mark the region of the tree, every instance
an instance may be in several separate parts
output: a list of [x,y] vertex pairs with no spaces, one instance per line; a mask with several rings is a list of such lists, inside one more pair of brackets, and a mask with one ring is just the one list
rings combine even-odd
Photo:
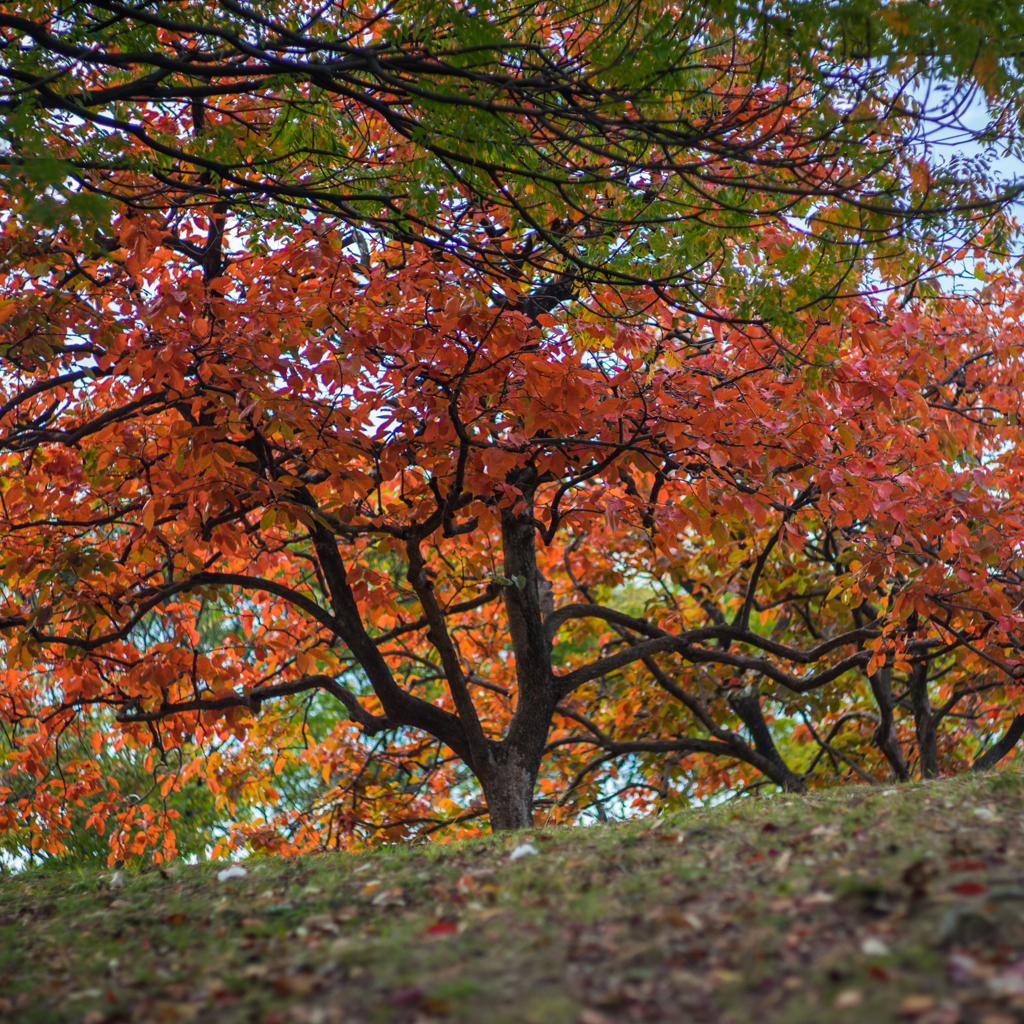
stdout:
[[[897,775],[907,772],[892,729],[900,698],[893,680],[933,667],[945,717],[980,692],[1016,699],[1020,520],[1012,497],[1019,486],[1020,308],[1015,279],[1001,275],[975,300],[933,298],[919,307],[849,300],[784,340],[695,321],[689,345],[674,333],[602,320],[582,309],[560,322],[490,305],[472,271],[393,244],[362,263],[314,226],[270,254],[236,259],[226,276],[209,281],[131,219],[122,223],[122,249],[69,275],[70,257],[53,251],[52,290],[9,277],[5,325],[18,386],[3,409],[6,721],[37,724],[20,738],[16,763],[31,773],[69,728],[108,743],[108,722],[88,709],[109,706],[130,742],[168,752],[217,739],[222,751],[202,768],[229,795],[268,786],[293,725],[272,710],[278,700],[321,690],[351,717],[304,755],[332,787],[293,822],[295,843],[341,834],[376,823],[479,813],[459,802],[458,762],[469,768],[496,829],[531,823],[537,783],[594,770],[571,751],[595,749],[602,764],[636,754],[739,761],[782,787],[801,790],[808,782],[779,752],[761,694],[807,724],[807,740],[863,777],[874,769],[834,745],[833,727],[874,703],[874,739]],[[622,585],[651,588],[636,611],[619,608]],[[379,761],[353,731],[393,742]],[[983,663],[990,674],[983,687],[952,686]],[[787,240],[776,235],[757,257],[770,261]],[[205,625],[217,601],[220,627]]]
[[[452,114],[451,137],[468,139],[432,205],[412,187],[423,171],[391,114],[380,125],[365,92],[310,107],[308,126],[332,114],[346,140],[375,124],[374,146],[343,167],[348,183],[368,169],[413,190],[378,216],[359,204],[324,207],[321,154],[284,132],[249,188],[234,165],[199,166],[255,130],[255,99],[291,116],[312,74],[308,63],[264,81],[268,47],[250,58],[263,88],[190,65],[146,77],[158,51],[195,59],[205,31],[154,25],[148,9],[113,9],[106,28],[88,21],[101,6],[72,6],[63,17],[0,14],[0,25],[36,40],[9,58],[12,171],[24,187],[5,196],[0,484],[0,619],[6,662],[0,709],[6,728],[6,820],[23,819],[59,853],[69,799],[88,807],[90,827],[110,827],[111,857],[169,851],[175,821],[160,801],[124,803],[100,768],[112,747],[144,751],[162,800],[191,778],[205,778],[242,842],[273,850],[415,833],[488,815],[494,829],[527,826],[539,804],[556,820],[619,800],[766,783],[797,791],[835,775],[906,777],[909,722],[923,773],[958,769],[1018,700],[1019,595],[1019,277],[990,250],[1014,231],[979,176],[920,162],[909,127],[928,119],[884,97],[907,86],[926,41],[899,22],[869,54],[823,48],[779,94],[797,57],[774,14],[722,43],[715,21],[672,23],[706,46],[690,93],[651,79],[630,102],[670,105],[673,131],[689,121],[729,142],[735,185],[701,179],[726,160],[706,136],[681,141],[655,183],[646,164],[665,126],[645,115],[621,194],[577,178],[584,145],[575,137],[549,181],[536,169],[564,116],[500,109],[505,155],[531,167],[466,177],[493,136],[474,133],[483,113]],[[161,165],[154,141],[111,124],[58,137],[55,113],[111,104],[143,114],[179,148]],[[944,47],[928,67],[986,83],[994,109],[1011,109],[1014,65]],[[944,273],[974,258],[987,287],[965,298],[943,291]],[[30,186],[44,142],[59,156],[49,198]],[[881,90],[857,116],[836,99],[854,80]],[[593,128],[606,148],[623,144],[615,110]],[[603,21],[576,51],[599,56],[612,37]],[[940,214],[972,247],[943,250]],[[443,68],[445,88],[468,90],[466,72]],[[453,15],[452,37],[491,28]],[[501,32],[535,31],[532,8]],[[880,77],[871,57],[888,46],[895,61]],[[518,41],[501,59],[542,59]],[[428,100],[406,82],[402,111]],[[116,199],[107,209],[81,202],[89,191]],[[1015,725],[979,761],[1012,747]],[[644,40],[661,25],[636,9]],[[913,14],[939,33],[945,13]],[[748,76],[742,104],[726,86]],[[108,42],[83,51],[91,26]],[[579,66],[555,63],[582,89]],[[435,75],[402,53],[409,74]]]

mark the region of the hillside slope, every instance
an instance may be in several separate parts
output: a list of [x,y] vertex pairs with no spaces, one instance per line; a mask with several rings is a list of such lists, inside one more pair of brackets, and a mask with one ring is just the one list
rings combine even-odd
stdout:
[[0,880],[0,1021],[99,1024],[189,1021],[225,1024],[424,1024],[429,1021],[600,1024],[623,1021],[768,1022],[914,1021],[918,1024],[1009,1024],[1024,1018],[1024,775],[1008,772],[891,789],[848,788],[817,796],[751,800],[659,820],[584,829],[539,829],[504,837],[374,852],[246,862],[244,876],[219,879],[224,863],[114,876],[80,869],[30,872]]

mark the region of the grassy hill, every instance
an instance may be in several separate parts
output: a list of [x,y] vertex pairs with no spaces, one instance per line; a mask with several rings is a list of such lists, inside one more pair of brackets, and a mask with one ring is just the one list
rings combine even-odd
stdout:
[[749,800],[660,820],[582,829],[543,829],[449,845],[410,846],[371,853],[247,861],[244,876],[219,879],[224,862],[120,875],[73,868],[25,873],[0,880],[0,1021],[90,1024],[196,1022],[279,1024],[478,1022],[602,1024],[609,1022],[915,1022],[919,1024],[1012,1024],[1024,1017],[1024,775],[1006,772],[893,789],[848,788],[813,797]]

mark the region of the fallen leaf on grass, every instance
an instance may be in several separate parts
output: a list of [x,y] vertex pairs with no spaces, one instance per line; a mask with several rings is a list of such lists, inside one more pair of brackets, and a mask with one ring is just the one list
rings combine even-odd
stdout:
[[966,881],[959,884],[953,887],[952,891],[961,896],[971,896],[984,894],[988,891],[988,887],[983,883],[975,881]]
[[290,974],[286,975],[278,975],[270,980],[271,985],[281,996],[304,996],[309,994],[317,987],[318,979],[310,975],[302,974]]
[[[87,989],[71,993],[66,996],[67,1001],[75,1001],[87,999],[98,998],[103,995],[103,991],[99,989]],[[9,1004],[9,999],[3,1001]],[[7,1008],[9,1013],[10,1004]]]
[[837,1009],[849,1009],[859,1006],[863,1000],[863,992],[859,989],[845,989],[838,993],[833,1004]]
[[806,906],[832,903],[836,899],[835,894],[823,891],[817,891],[809,894],[799,900],[800,904]]
[[930,1010],[935,1004],[935,998],[929,995],[921,994],[913,994],[903,998],[900,1002],[898,1012],[901,1018],[911,1018],[920,1016]]
[[666,922],[676,927],[684,927],[692,929],[695,931],[701,931],[704,926],[702,920],[695,914],[691,912],[671,912],[665,918]]
[[396,906],[404,906],[405,902],[402,888],[394,888],[379,892],[371,901],[372,905],[379,907]]
[[864,955],[871,956],[887,956],[890,951],[887,945],[881,940],[874,936],[866,936],[861,943],[861,950]]
[[[463,876],[465,878],[481,880],[497,876],[497,871],[492,868],[484,867],[467,870]],[[569,862],[564,865],[564,869],[570,870],[580,865],[577,863]]]
[[711,978],[719,984],[726,985],[734,984],[740,981],[742,976],[739,972],[722,969],[711,972]]
[[433,1016],[445,1016],[451,1012],[451,1004],[448,1000],[441,997],[425,997],[419,1003],[419,1009]]
[[426,929],[426,934],[434,937],[447,936],[457,934],[458,928],[456,924],[450,921],[444,920],[439,920]]
[[308,915],[303,921],[303,926],[312,931],[316,931],[334,936],[340,934],[340,928],[329,914],[324,913]]
[[962,983],[974,977],[978,970],[979,965],[976,959],[964,953],[954,952],[948,956],[948,968],[951,981],[958,984]]

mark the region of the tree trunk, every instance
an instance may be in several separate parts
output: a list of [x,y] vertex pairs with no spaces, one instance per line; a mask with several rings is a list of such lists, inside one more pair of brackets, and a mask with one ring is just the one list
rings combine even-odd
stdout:
[[885,756],[895,776],[901,781],[908,781],[909,775],[903,758],[895,728],[891,685],[892,667],[888,665],[869,675],[870,684],[879,710],[879,724],[874,735],[875,743]]
[[731,706],[746,727],[753,742],[755,751],[769,762],[774,770],[761,769],[788,792],[802,793],[806,791],[806,786],[802,779],[791,770],[778,752],[763,714],[758,695],[732,697],[729,702]]
[[526,507],[525,513],[503,508],[501,522],[505,577],[512,582],[504,588],[509,634],[515,656],[517,687],[517,705],[503,741],[490,744],[488,764],[476,773],[487,800],[493,831],[499,831],[532,827],[534,789],[557,700],[551,664],[551,646],[543,627],[543,606],[548,603],[548,588],[537,567],[536,536],[533,514],[534,470],[528,467],[510,476],[508,481],[520,487]]
[[982,771],[990,769],[1011,751],[1024,733],[1024,715],[1016,715],[1004,736],[977,758],[972,767],[973,771]]
[[487,803],[492,830],[496,832],[529,828],[533,826],[533,795],[541,757],[524,757],[523,751],[503,744],[494,744],[492,761],[480,780]]
[[928,664],[922,661],[914,664],[909,681],[910,696],[915,718],[916,733],[922,779],[937,778],[940,774],[938,761],[936,724],[933,718],[928,695]]

